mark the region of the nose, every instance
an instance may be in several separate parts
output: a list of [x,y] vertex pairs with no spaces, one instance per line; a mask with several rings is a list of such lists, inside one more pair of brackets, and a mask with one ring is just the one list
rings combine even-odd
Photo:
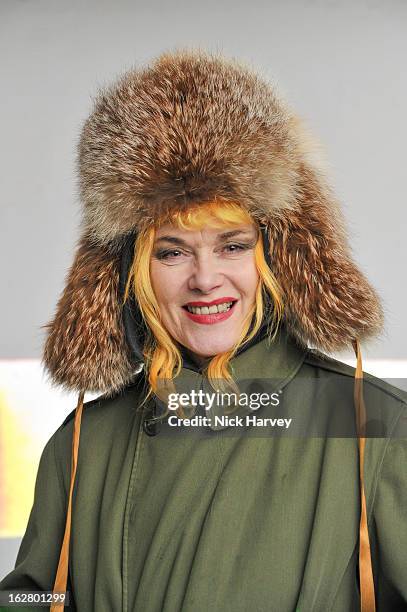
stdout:
[[198,291],[202,293],[209,294],[214,290],[222,285],[223,281],[223,275],[218,268],[215,261],[210,257],[205,257],[199,258],[198,256],[195,260],[193,269],[188,282],[188,286],[190,290]]

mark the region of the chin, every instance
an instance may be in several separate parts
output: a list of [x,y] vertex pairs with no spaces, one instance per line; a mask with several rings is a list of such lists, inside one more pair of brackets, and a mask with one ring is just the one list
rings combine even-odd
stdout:
[[186,347],[197,355],[204,358],[212,357],[230,350],[234,346],[234,342],[227,342],[218,340],[212,343],[198,344],[192,344]]
[[213,329],[200,329],[191,331],[182,338],[177,339],[181,344],[198,356],[204,358],[208,358],[231,350],[240,337],[241,329],[224,329],[222,333],[220,326],[217,330]]

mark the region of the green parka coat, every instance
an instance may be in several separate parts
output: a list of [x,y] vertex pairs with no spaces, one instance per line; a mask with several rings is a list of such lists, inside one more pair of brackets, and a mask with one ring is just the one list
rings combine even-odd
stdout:
[[[250,435],[254,428],[207,427],[210,435],[152,433],[144,428],[145,410],[139,411],[141,376],[112,399],[100,399],[85,404],[74,498],[70,563],[70,591],[78,612],[180,612],[295,612],[351,612],[359,610],[357,562],[359,503],[357,440],[353,437],[320,437],[289,435],[288,430]],[[365,482],[378,612],[407,610],[407,440],[400,438],[402,422],[407,420],[406,393],[368,375],[365,385],[365,401],[379,409],[387,435],[367,439]],[[283,330],[271,346],[265,338],[236,357],[232,367],[237,380],[273,379],[273,386],[282,393],[278,416],[312,422],[322,407],[330,406],[328,418],[352,404],[353,368],[299,347]],[[73,418],[71,414],[47,443],[40,462],[33,508],[14,571],[0,583],[1,589],[29,589],[52,590],[64,528],[69,484]],[[202,374],[184,368],[179,379],[192,390],[202,388]],[[268,412],[265,406],[255,412],[259,419]],[[241,409],[241,416],[254,411]]]
[[[101,399],[85,404],[73,500],[68,585],[78,612],[248,612],[348,612],[359,609],[358,554],[361,511],[358,440],[355,436],[353,370],[320,354],[356,346],[382,330],[383,314],[378,296],[351,257],[341,212],[310,136],[299,117],[280,99],[273,86],[246,66],[203,51],[184,50],[163,54],[146,67],[131,70],[99,95],[81,133],[78,161],[80,195],[83,211],[80,241],[55,316],[48,327],[43,361],[54,383],[83,394],[87,391],[104,394]],[[137,235],[177,210],[207,202],[227,200],[243,207],[262,231],[265,258],[278,286],[285,306],[280,334],[271,345],[263,334],[233,358],[233,373],[239,387],[252,394],[271,386],[280,403],[255,410],[260,422],[252,425],[253,407],[238,405],[243,425],[219,424],[216,418],[195,432],[162,423],[152,429],[152,412],[161,408],[152,401],[142,405],[144,373],[135,374],[143,358],[147,330],[134,297],[122,302]],[[406,445],[406,396],[400,391],[368,376],[364,386],[368,425],[364,464],[365,488],[377,607],[380,612],[407,610]],[[73,421],[71,414],[46,445],[40,464],[33,508],[14,571],[1,582],[1,589],[53,589],[65,524],[69,486]],[[174,380],[180,389],[210,392],[205,377],[184,359],[181,375]],[[372,581],[360,580],[360,591],[371,592]]]
[[[78,611],[175,612],[241,612],[251,609],[258,611],[350,612],[359,610],[357,563],[359,507],[357,439],[350,437],[309,437],[264,431],[259,435],[250,435],[251,425],[244,429],[208,427],[212,435],[205,436],[186,433],[171,436],[160,430],[155,436],[143,424],[143,411],[139,410],[141,376],[112,399],[100,399],[84,404],[79,459],[74,498],[70,560],[70,591]],[[367,439],[366,491],[378,611],[407,610],[407,441],[398,437],[397,429],[407,417],[406,393],[370,376],[365,382],[366,403],[380,405],[388,436]],[[236,357],[232,367],[237,380],[271,379],[281,393],[279,417],[313,421],[321,405],[341,411],[346,402],[351,405],[353,374],[351,367],[300,348],[283,330],[271,346],[265,338]],[[64,530],[69,486],[73,417],[72,412],[46,445],[40,463],[33,507],[14,570],[0,583],[1,589],[52,590]],[[180,378],[189,388],[200,389],[203,379],[199,371],[183,369]],[[256,411],[258,419],[267,411],[264,407]]]

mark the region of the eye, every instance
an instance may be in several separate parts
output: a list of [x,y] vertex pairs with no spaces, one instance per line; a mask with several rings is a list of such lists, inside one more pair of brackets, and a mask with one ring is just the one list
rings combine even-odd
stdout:
[[228,243],[230,244],[226,244],[223,248],[227,255],[228,254],[235,254],[252,249],[254,245],[251,243]]
[[242,245],[238,244],[228,244],[230,245],[226,245],[225,249],[230,252],[235,252],[243,249],[244,248]]
[[172,265],[183,263],[188,255],[188,253],[180,249],[162,249],[154,253],[154,257],[163,263],[163,264]]
[[154,255],[159,259],[175,259],[181,255],[182,255],[181,251],[177,249],[168,250],[168,249],[164,251],[159,251]]

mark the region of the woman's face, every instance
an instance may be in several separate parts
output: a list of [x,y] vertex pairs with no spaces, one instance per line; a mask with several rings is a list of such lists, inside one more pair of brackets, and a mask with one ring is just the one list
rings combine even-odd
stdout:
[[256,227],[250,224],[238,226],[197,230],[185,230],[166,223],[156,233],[150,268],[152,286],[159,306],[163,324],[173,338],[198,356],[207,357],[230,350],[240,337],[245,319],[255,301],[255,295],[259,277],[255,263],[254,249],[258,236]]

